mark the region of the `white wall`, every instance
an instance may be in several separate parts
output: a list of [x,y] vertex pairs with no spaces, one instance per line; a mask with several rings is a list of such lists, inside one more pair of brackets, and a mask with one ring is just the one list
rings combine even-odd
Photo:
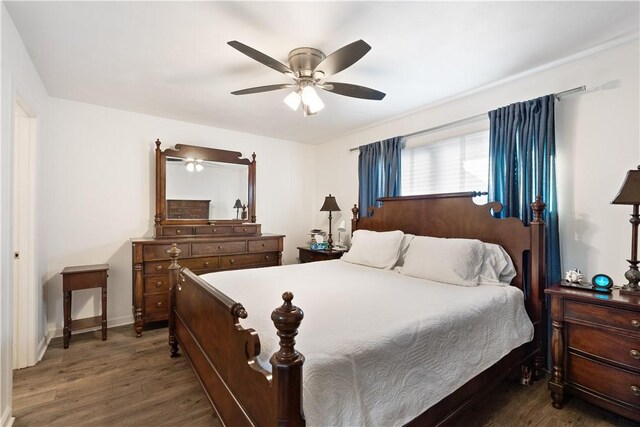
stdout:
[[[12,235],[12,216],[13,143],[14,102],[17,96],[27,105],[30,113],[37,118],[39,134],[38,143],[42,140],[42,136],[46,129],[46,115],[48,96],[18,33],[3,3],[1,9],[1,94],[0,183],[0,427],[10,423],[12,387],[12,343],[13,297],[12,252],[13,248]],[[37,309],[41,317],[38,327],[38,337],[44,337],[44,305],[42,299],[42,288],[38,285]]]
[[[630,255],[630,226],[628,220],[632,207],[610,205],[622,182],[627,170],[636,168],[640,161],[640,133],[639,44],[636,40],[506,83],[382,124],[319,146],[318,155],[318,167],[330,167],[332,174],[319,174],[317,178],[314,203],[330,192],[334,193],[343,212],[357,202],[357,166],[358,152],[348,152],[349,148],[394,136],[406,134],[485,112],[514,102],[521,101],[587,84],[588,92],[569,96],[556,103],[556,116],[558,192],[563,269],[580,268],[588,278],[598,272],[609,274],[616,283],[626,283],[623,276],[628,267],[626,260]],[[326,227],[326,215],[317,214],[316,221]]]
[[[154,142],[157,137],[163,142],[163,149],[178,143],[206,146],[239,151],[247,158],[255,151],[257,157],[257,218],[264,232],[286,234],[283,263],[295,262],[296,246],[303,242],[314,215],[310,208],[315,182],[311,171],[316,147],[302,144],[181,122],[59,99],[51,97],[51,127],[41,153],[44,161],[41,167],[43,195],[41,212],[44,220],[42,231],[47,253],[47,264],[44,270],[50,327],[60,334],[62,325],[62,300],[60,271],[66,266],[99,263],[109,263],[110,267],[108,283],[108,317],[110,326],[131,322],[131,287],[132,275],[130,238],[152,235],[153,216],[155,212]],[[98,291],[88,290],[74,293],[72,317],[92,316],[99,312]]]

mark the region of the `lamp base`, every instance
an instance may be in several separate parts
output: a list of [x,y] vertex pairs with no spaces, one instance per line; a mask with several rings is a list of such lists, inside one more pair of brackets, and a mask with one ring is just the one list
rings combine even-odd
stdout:
[[620,294],[625,294],[629,295],[640,296],[640,287],[636,286],[631,286],[627,284],[623,286],[620,290]]

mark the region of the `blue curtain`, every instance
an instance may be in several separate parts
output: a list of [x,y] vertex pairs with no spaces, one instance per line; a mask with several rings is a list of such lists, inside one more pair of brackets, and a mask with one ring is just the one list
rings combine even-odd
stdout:
[[559,281],[561,276],[555,164],[555,130],[554,115],[555,95],[549,95],[532,100],[513,104],[489,112],[490,125],[489,182],[489,199],[502,203],[503,209],[496,217],[517,217],[529,224],[533,216],[530,205],[539,193],[547,206],[543,218],[546,224],[546,286]]
[[376,199],[383,197],[392,197],[400,195],[402,137],[396,137],[364,145],[359,147],[359,164],[358,168],[359,178],[359,208],[360,218],[369,216],[368,210],[369,206],[380,206]]

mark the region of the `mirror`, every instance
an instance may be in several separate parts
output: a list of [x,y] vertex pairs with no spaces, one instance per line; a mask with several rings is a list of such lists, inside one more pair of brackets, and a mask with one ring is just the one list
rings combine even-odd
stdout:
[[[247,219],[248,185],[248,165],[243,165],[204,160],[200,161],[174,157],[166,157],[166,183],[167,219],[174,219]],[[189,206],[180,210],[180,206],[186,205],[189,201],[210,202],[208,203],[199,203],[203,209],[193,211]],[[233,207],[238,199],[245,209]],[[183,216],[190,212],[197,212],[192,216]]]
[[160,148],[161,142],[156,140],[156,208],[155,223],[157,232],[163,225],[177,225],[206,224],[224,222],[256,222],[255,211],[255,173],[256,167],[255,152],[252,156],[252,160],[241,158],[242,154],[238,152],[180,144],[162,151]]

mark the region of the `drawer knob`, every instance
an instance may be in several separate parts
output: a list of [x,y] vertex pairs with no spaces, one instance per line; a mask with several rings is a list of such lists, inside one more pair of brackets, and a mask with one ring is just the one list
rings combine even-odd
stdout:
[[179,228],[177,231],[176,229],[176,234],[180,234],[181,232],[181,231]]
[[162,306],[162,302],[157,302],[156,304],[156,308],[157,306],[158,308]]
[[205,267],[209,267],[209,262],[207,261],[205,261],[204,265]]
[[213,228],[212,231],[214,233],[218,230],[215,228]]
[[630,355],[633,359],[640,360],[640,351],[633,349],[630,350]]
[[158,281],[156,284],[157,289],[158,288],[162,286],[162,281]]
[[269,260],[270,258],[269,254],[268,256],[267,254],[265,257],[265,260]]
[[222,250],[223,246],[221,245],[219,245],[218,248],[218,250]]
[[631,324],[633,327],[640,328],[640,320],[634,319],[632,321],[631,319]]
[[640,396],[640,387],[633,385],[630,386],[630,387],[633,394],[637,396]]
[[234,259],[230,259],[229,263],[230,261],[230,264],[234,264],[235,260]]
[[247,228],[243,228],[243,231],[246,232],[247,230]]
[[156,268],[157,271],[160,271],[164,268],[160,265],[158,265]]
[[265,244],[263,243],[260,245],[263,247],[265,247]]

